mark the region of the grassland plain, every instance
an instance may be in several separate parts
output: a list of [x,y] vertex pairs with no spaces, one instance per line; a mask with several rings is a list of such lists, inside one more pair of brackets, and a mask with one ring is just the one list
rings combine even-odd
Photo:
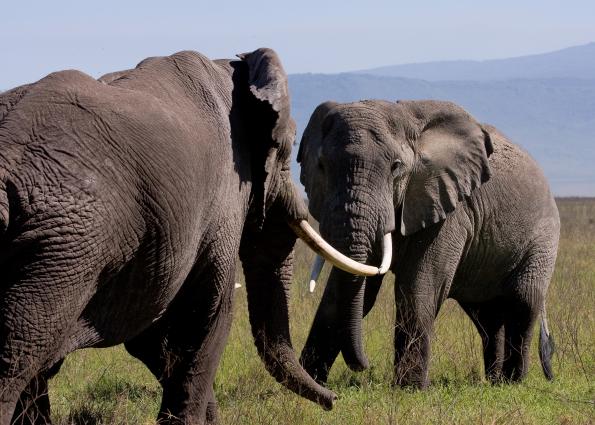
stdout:
[[[332,411],[327,412],[285,390],[268,375],[258,357],[252,341],[247,314],[245,288],[237,290],[235,296],[234,319],[228,343],[217,374],[216,389],[223,424],[517,424],[595,424],[595,199],[568,198],[557,200],[563,225],[556,268],[548,294],[547,307],[550,327],[556,341],[556,352],[553,363],[556,377],[553,382],[546,381],[539,365],[537,345],[534,337],[529,375],[522,384],[493,386],[484,380],[479,334],[457,304],[450,300],[444,305],[436,322],[430,373],[432,385],[427,391],[410,391],[391,388],[394,305],[393,299],[394,277],[387,276],[376,305],[364,322],[365,346],[372,367],[363,373],[352,373],[339,357],[329,377],[329,385],[340,397]],[[153,424],[160,402],[160,387],[150,373],[120,346],[109,349],[83,350],[70,355],[59,373],[50,384],[50,396],[53,407],[53,421],[58,424]],[[312,256],[301,244],[297,249],[297,260],[291,307],[292,338],[298,353],[304,343],[323,289],[319,287],[314,295],[307,294],[306,283]]]

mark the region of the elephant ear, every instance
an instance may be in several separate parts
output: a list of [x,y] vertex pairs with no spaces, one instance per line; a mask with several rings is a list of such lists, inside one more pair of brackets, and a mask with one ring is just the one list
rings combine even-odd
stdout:
[[323,181],[320,179],[319,158],[324,138],[331,125],[331,112],[337,104],[336,102],[328,101],[319,105],[314,111],[302,136],[297,156],[297,162],[301,164],[300,181],[304,186],[309,198],[309,208],[310,212],[315,219],[319,220],[323,200],[320,198],[324,191],[322,190],[313,190],[314,185]]
[[401,233],[406,236],[432,225],[446,218],[447,214],[453,211],[457,204],[490,178],[491,174],[488,158],[493,149],[489,134],[467,113],[459,107],[451,103],[421,102],[421,106],[414,108],[413,115],[425,123],[420,135],[413,144],[416,155],[416,159],[405,194],[403,202],[401,224]]
[[[283,167],[289,167],[289,159],[292,145],[295,139],[296,126],[290,114],[290,100],[287,77],[279,58],[272,49],[261,48],[252,52],[236,55],[248,66],[248,80],[249,90],[253,97],[259,101],[257,106],[249,102],[249,109],[253,105],[259,116],[255,118],[252,127],[251,134],[260,145],[252,148],[253,152],[257,152],[260,170],[254,170],[264,183],[263,190],[260,194],[263,206],[262,217],[275,198],[279,189],[279,176]],[[260,162],[264,160],[264,168]]]

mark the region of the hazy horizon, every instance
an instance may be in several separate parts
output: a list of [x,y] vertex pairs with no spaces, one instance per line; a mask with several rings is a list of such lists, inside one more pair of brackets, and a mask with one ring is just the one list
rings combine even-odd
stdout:
[[37,80],[52,71],[75,68],[94,76],[116,70],[130,68],[148,56],[167,55],[180,50],[197,50],[212,58],[223,58],[264,46],[274,48],[279,54],[288,73],[338,73],[391,65],[450,60],[488,60],[544,53],[595,41],[595,3],[585,0],[564,2],[530,0],[522,3],[504,0],[496,4],[479,4],[470,0],[462,0],[454,4],[401,4],[387,0],[370,0],[365,4],[335,0],[316,2],[310,0],[289,4],[266,0],[255,6],[242,2],[221,2],[181,1],[166,6],[156,1],[117,2],[108,0],[93,5],[67,0],[60,0],[49,3],[33,4],[12,1],[3,6],[4,19],[0,31],[3,41],[3,56],[7,59],[2,68],[0,88],[5,89]]
[[[511,0],[487,4],[466,0],[451,4],[444,2],[401,4],[388,0],[371,0],[365,3],[331,0],[324,2],[309,0],[288,4],[266,0],[256,6],[243,2],[210,2],[185,0],[166,5],[155,0],[119,2],[108,0],[95,4],[64,0],[47,3],[10,2],[3,6],[3,22],[0,27],[4,60],[0,80],[0,91],[37,80],[51,72],[64,69],[77,69],[96,77],[113,71],[131,68],[146,57],[168,55],[181,50],[196,50],[212,58],[232,58],[235,54],[266,46],[277,50],[288,74],[336,74],[407,64],[452,61],[485,61],[538,55],[595,42],[595,1],[577,0],[564,2],[529,0],[520,4]],[[595,194],[595,182],[590,173],[587,180],[577,171],[586,169],[575,164],[592,162],[590,91],[569,87],[563,88],[573,97],[555,98],[561,89],[553,82],[534,88],[506,88],[518,103],[514,114],[506,114],[508,101],[502,98],[498,105],[490,105],[488,98],[478,99],[477,83],[468,89],[412,82],[392,91],[378,83],[360,84],[357,95],[363,98],[391,95],[395,98],[428,96],[458,101],[482,119],[502,125],[501,131],[519,135],[514,139],[538,157],[550,179],[572,179],[563,185],[573,194]],[[301,93],[293,89],[294,113],[302,127],[319,99],[313,99],[326,90],[314,89],[320,93]],[[354,87],[347,85],[332,94],[348,100],[355,96]],[[540,121],[544,122],[546,146],[541,146],[537,136]],[[561,154],[567,142],[578,148],[571,154]],[[488,91],[504,89],[483,87],[484,96],[493,96]],[[523,100],[514,94],[525,89]],[[474,67],[468,75],[475,76],[479,72]],[[514,65],[513,70],[524,69],[524,65]],[[534,114],[538,109],[543,114],[540,119]],[[578,54],[578,64],[586,62]]]

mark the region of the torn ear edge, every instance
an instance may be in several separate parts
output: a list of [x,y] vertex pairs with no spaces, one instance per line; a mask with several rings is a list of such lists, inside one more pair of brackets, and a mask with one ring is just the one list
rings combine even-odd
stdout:
[[290,114],[290,98],[286,74],[277,55],[272,49],[266,48],[261,48],[252,52],[239,54],[236,56],[248,65],[248,83],[250,91],[256,99],[268,103],[273,111],[277,114],[276,120],[271,132],[272,141],[275,147],[279,147],[289,143],[290,147],[295,139],[295,134],[296,126]]
[[491,156],[494,151],[493,145],[490,134],[488,130],[485,125],[482,124],[480,127],[484,136],[484,141],[486,153],[488,157]]
[[[484,125],[480,125],[480,127],[484,137],[484,143],[486,155],[488,159],[494,153],[494,149],[491,137],[489,132]],[[491,169],[488,164],[483,170],[481,177],[481,183],[485,183],[490,179],[492,174]]]
[[251,52],[236,55],[248,66],[248,87],[250,92],[257,100],[266,104],[273,115],[270,122],[266,115],[259,117],[267,123],[268,136],[262,135],[265,140],[255,140],[256,143],[264,143],[260,147],[254,146],[250,149],[254,152],[261,152],[260,163],[256,164],[263,174],[258,178],[262,180],[261,192],[258,196],[258,205],[258,224],[260,228],[264,220],[267,207],[271,205],[276,195],[275,188],[279,189],[280,182],[278,180],[275,185],[274,175],[280,174],[289,158],[291,147],[295,139],[296,126],[290,114],[290,99],[286,73],[277,55],[271,48],[261,48]]

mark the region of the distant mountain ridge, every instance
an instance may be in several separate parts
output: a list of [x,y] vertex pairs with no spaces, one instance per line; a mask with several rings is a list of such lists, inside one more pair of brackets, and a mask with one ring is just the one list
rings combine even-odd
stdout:
[[[395,101],[401,99],[436,99],[449,100],[461,105],[480,121],[495,125],[516,143],[524,147],[541,165],[550,181],[555,194],[560,196],[581,195],[595,196],[595,117],[595,80],[563,79],[539,80],[522,80],[483,82],[432,82],[428,81],[354,74],[324,75],[290,75],[289,82],[292,95],[292,113],[298,125],[298,142],[312,112],[317,105],[326,100],[348,102],[363,99],[382,99]],[[299,179],[299,167],[293,164],[294,176]]]
[[[317,105],[326,100],[346,102],[368,99],[383,99],[391,101],[402,99],[434,99],[449,100],[460,104],[480,121],[494,125],[529,152],[543,168],[555,194],[559,196],[595,196],[595,98],[595,42],[587,45],[570,48],[547,54],[479,63],[481,68],[496,63],[493,71],[476,74],[466,67],[465,73],[460,69],[449,68],[449,64],[459,62],[439,62],[407,65],[407,71],[419,70],[420,74],[417,79],[373,74],[369,72],[332,74],[296,74],[288,77],[292,97],[292,113],[298,125],[298,142],[311,114]],[[299,165],[294,163],[292,167],[295,179],[299,179]],[[385,70],[405,67],[381,67]],[[431,78],[445,77],[440,81]]]
[[351,73],[420,79],[430,81],[454,81],[467,80],[480,81],[518,79],[530,79],[569,78],[591,79],[595,77],[595,42],[584,45],[571,47],[547,53],[502,59],[496,59],[480,61],[463,60],[420,63],[397,65],[355,71]]

